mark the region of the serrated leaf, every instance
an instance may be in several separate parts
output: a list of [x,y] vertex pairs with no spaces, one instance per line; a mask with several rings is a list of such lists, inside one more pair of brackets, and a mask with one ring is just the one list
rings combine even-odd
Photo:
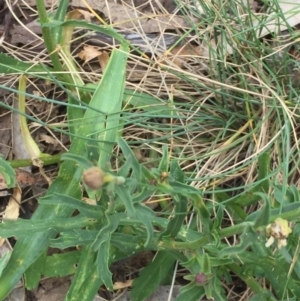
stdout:
[[102,244],[107,243],[107,242],[110,243],[110,239],[111,235],[117,228],[119,224],[120,219],[120,215],[116,213],[113,215],[106,214],[106,219],[103,223],[103,225],[96,238],[92,245],[92,249],[95,251],[96,251],[100,248]]
[[108,234],[107,234],[103,237],[107,239],[107,241],[103,243],[102,243],[98,251],[96,264],[98,268],[97,270],[98,272],[99,277],[107,288],[110,290],[113,290],[112,275],[112,274],[109,269],[110,249],[110,238]]
[[169,271],[173,266],[176,260],[166,251],[161,251],[157,253],[157,254],[154,260],[150,263],[140,272],[139,276],[135,279],[133,283],[133,287],[131,291],[131,297],[132,301],[143,301],[153,293],[158,287]]
[[92,249],[95,251],[98,251],[97,256],[97,260],[96,262],[98,274],[100,278],[107,288],[113,291],[112,274],[109,269],[110,253],[110,242],[112,233],[116,230],[119,224],[120,219],[120,215],[116,214],[112,215],[107,215],[104,225],[100,231],[92,245]]

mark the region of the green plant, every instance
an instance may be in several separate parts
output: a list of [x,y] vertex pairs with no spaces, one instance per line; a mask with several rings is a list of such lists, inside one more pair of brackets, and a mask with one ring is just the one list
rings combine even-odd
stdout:
[[[113,290],[110,268],[113,263],[146,250],[157,251],[155,259],[144,268],[133,284],[132,299],[139,301],[150,295],[174,268],[177,261],[185,270],[185,280],[189,283],[183,287],[177,300],[197,300],[204,296],[218,300],[228,300],[224,284],[231,285],[238,276],[251,290],[250,300],[281,300],[299,297],[298,221],[300,210],[298,189],[291,180],[297,175],[296,168],[290,166],[299,164],[297,141],[291,142],[297,136],[290,114],[299,108],[294,99],[298,94],[292,85],[288,98],[279,83],[276,70],[263,61],[264,68],[256,68],[257,48],[263,45],[251,30],[239,31],[226,20],[231,15],[221,6],[203,3],[208,21],[214,20],[222,11],[223,19],[214,27],[216,40],[221,34],[226,42],[230,41],[236,50],[226,63],[228,53],[221,47],[212,48],[211,36],[203,37],[200,26],[191,28],[208,43],[211,56],[207,64],[210,77],[186,72],[163,64],[158,69],[184,82],[183,86],[175,86],[184,101],[169,94],[168,101],[125,87],[126,64],[130,57],[130,44],[110,27],[97,26],[84,21],[65,20],[67,1],[61,1],[54,19],[49,19],[41,0],[37,2],[44,39],[53,67],[22,62],[5,55],[0,55],[1,73],[15,73],[50,80],[67,93],[68,130],[54,129],[71,137],[71,145],[68,153],[61,156],[41,157],[45,164],[63,160],[57,177],[45,196],[39,200],[39,207],[30,220],[4,221],[0,226],[0,237],[16,236],[18,240],[8,262],[6,256],[1,260],[0,299],[4,299],[24,273],[27,289],[35,288],[41,276],[54,277],[76,274],[65,300],[93,300],[101,284]],[[114,49],[104,73],[99,83],[85,83],[79,75],[68,47],[74,27],[103,32],[117,39],[122,46]],[[9,164],[1,159],[1,171],[9,188],[14,186],[14,173]],[[126,132],[132,125],[147,133],[155,133],[149,138],[130,135],[126,136]],[[46,252],[49,247],[72,250],[47,257]],[[140,158],[138,144],[149,152],[146,163]],[[201,102],[186,91],[186,85],[202,95]],[[63,45],[61,50],[67,60],[62,63],[56,49],[57,44]],[[158,207],[151,210],[146,201],[151,198],[157,200]],[[23,83],[15,93],[29,96]],[[96,203],[92,205],[83,202],[83,193]],[[292,234],[286,220],[295,223]],[[236,21],[241,27],[246,22],[238,17]],[[272,53],[272,49],[265,47],[261,52]],[[23,116],[35,121],[22,110]],[[245,41],[249,42],[249,47],[245,48]],[[272,237],[277,244],[271,245]]]

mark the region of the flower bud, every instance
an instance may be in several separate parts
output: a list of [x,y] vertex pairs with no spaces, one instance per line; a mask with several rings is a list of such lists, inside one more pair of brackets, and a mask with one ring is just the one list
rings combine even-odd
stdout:
[[125,183],[125,178],[120,176],[115,176],[109,173],[104,172],[103,170],[98,167],[91,167],[83,172],[83,174],[82,179],[86,186],[93,190],[96,190],[102,187],[104,184],[113,182],[113,183],[117,185],[121,185]]
[[102,187],[105,182],[105,173],[100,168],[96,167],[91,167],[83,172],[83,175],[82,179],[86,186],[93,190],[96,190]]

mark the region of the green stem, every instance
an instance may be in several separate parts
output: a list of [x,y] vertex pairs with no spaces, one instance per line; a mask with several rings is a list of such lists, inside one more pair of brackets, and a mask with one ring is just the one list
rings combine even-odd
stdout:
[[[44,166],[58,163],[60,161],[61,155],[62,154],[52,155],[43,154],[40,158],[43,162],[43,164]],[[8,161],[13,168],[18,168],[23,167],[32,166],[33,164],[31,159],[22,159],[20,160],[8,160]]]
[[[209,243],[213,240],[213,236],[204,235],[204,236],[197,240],[192,242],[186,242],[166,241],[162,241],[158,243],[158,249],[163,249],[161,250],[168,249],[184,250],[188,249],[190,250],[194,249],[197,249]],[[243,233],[244,229],[249,227],[253,225],[253,223],[251,222],[244,222],[237,225],[232,226],[224,229],[219,230],[217,235],[221,238],[220,239],[238,234]]]
[[[56,45],[54,45],[51,31],[49,27],[43,26],[45,24],[50,21],[49,20],[47,14],[47,12],[43,0],[37,0],[36,3],[37,8],[40,22],[41,24],[42,29],[42,33],[45,45],[48,52],[54,68],[56,72],[63,72],[64,70],[59,58],[59,56],[56,49]],[[72,79],[69,74],[63,73],[59,75],[58,75],[63,81],[68,83],[72,83]]]

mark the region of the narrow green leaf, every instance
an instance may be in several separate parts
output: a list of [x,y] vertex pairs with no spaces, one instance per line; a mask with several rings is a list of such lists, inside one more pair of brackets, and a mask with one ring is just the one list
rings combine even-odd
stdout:
[[169,160],[168,147],[167,145],[163,145],[162,151],[163,153],[161,160],[159,164],[159,167],[158,167],[161,172],[168,172],[169,168]]
[[20,219],[16,220],[4,220],[0,225],[0,236],[4,238],[12,237],[13,236],[22,237],[36,233],[49,231],[49,229],[53,229],[57,232],[66,231],[80,228],[88,226],[97,222],[93,219],[90,218],[79,216],[68,218],[54,218],[48,221],[44,220],[24,220]]
[[186,197],[182,196],[175,195],[173,198],[175,206],[173,216],[169,221],[168,225],[166,229],[161,235],[161,237],[166,236],[170,236],[171,238],[175,238],[180,230],[186,217],[187,212],[188,208],[188,200]]
[[123,153],[126,159],[126,160],[130,160],[132,163],[132,170],[135,176],[135,178],[139,179],[140,178],[141,170],[141,166],[138,161],[134,154],[126,142],[126,141],[121,138],[120,137],[117,141],[117,142]]
[[12,57],[7,55],[3,53],[0,53],[0,73],[8,74],[12,73],[33,74],[35,73],[35,75],[40,74],[44,74],[48,72],[46,71],[53,71],[53,69],[40,64],[36,64],[28,63],[24,62]]
[[156,190],[156,187],[154,186],[147,186],[145,185],[141,192],[133,196],[132,201],[134,203],[140,203],[144,201],[150,197]]
[[99,232],[96,238],[91,247],[94,251],[98,251],[96,264],[98,268],[98,274],[103,283],[111,290],[113,290],[112,275],[109,269],[110,255],[110,242],[112,233],[116,230],[119,224],[120,217],[117,213],[113,215],[107,215],[106,220],[103,227]]
[[261,226],[265,226],[269,224],[270,214],[270,203],[268,195],[265,195],[267,194],[257,192],[256,194],[260,196],[264,202],[264,206],[259,210],[260,213],[254,224],[254,228],[257,228]]
[[293,197],[292,198],[292,202],[299,203],[300,201],[300,195],[299,191],[295,185],[291,185],[289,188],[289,191]]
[[[171,238],[175,238],[180,230],[186,217],[187,212],[188,208],[188,199],[185,195],[179,194],[175,194],[177,195],[173,195],[174,205],[175,205],[174,210],[173,216],[170,220],[166,229],[161,235],[161,237],[166,236],[170,236]],[[170,164],[170,175],[175,181],[183,183],[185,179],[184,173],[180,167],[177,160],[172,160]]]
[[98,129],[97,133],[97,137],[99,141],[99,146],[100,154],[98,162],[98,166],[104,170],[108,168],[108,163],[112,154],[113,149],[117,139],[119,129],[122,107],[122,101],[124,93],[126,64],[129,51],[127,44],[121,46],[120,50],[114,49],[111,56],[100,83],[93,96],[93,98],[100,99],[102,100],[100,109],[104,114],[99,122]]
[[31,290],[37,287],[40,281],[41,276],[42,276],[45,263],[47,255],[45,251],[26,271],[24,274],[25,284],[26,289]]
[[[204,285],[205,293],[206,298],[210,300],[212,299],[213,291],[213,289],[211,281],[208,282],[208,283]],[[219,300],[221,301],[221,299],[217,299]]]
[[98,251],[96,264],[98,268],[98,276],[106,287],[110,290],[113,291],[112,274],[109,269],[110,249],[110,242],[109,235],[107,234],[103,237],[107,239],[105,243],[102,243]]
[[7,188],[11,188],[15,187],[16,183],[16,177],[14,169],[11,166],[7,161],[3,159],[1,155],[0,156],[0,172],[2,175],[5,181]]
[[90,245],[96,238],[99,232],[98,230],[88,230],[76,229],[76,231],[65,231],[60,233],[59,237],[50,240],[49,246],[50,246],[54,248],[65,249],[71,247],[75,247],[79,245],[81,246],[86,245]]
[[106,215],[106,219],[103,223],[103,225],[96,238],[93,244],[92,243],[92,248],[95,252],[96,251],[100,248],[102,244],[106,243],[110,243],[110,239],[111,235],[117,228],[119,224],[121,215],[120,215],[116,213],[113,215]]
[[131,291],[131,297],[132,301],[142,301],[149,297],[152,293],[156,291],[161,282],[165,277],[173,266],[174,266],[175,260],[167,251],[159,251],[153,261],[150,263],[140,272],[139,277],[136,278],[133,283],[133,287]]
[[82,256],[80,256],[80,260],[73,280],[70,288],[64,301],[89,301],[93,300],[102,283],[102,281],[98,273],[98,267],[95,263],[97,253],[89,246],[82,248]]
[[91,205],[84,202],[75,198],[57,193],[53,193],[55,194],[48,195],[39,199],[39,203],[42,204],[54,205],[56,204],[65,205],[75,210],[79,210],[81,212],[86,216],[90,218],[94,218],[99,219],[104,215],[104,209],[102,206],[96,205]]
[[[53,20],[54,21],[62,23],[65,19],[69,3],[70,0],[59,1],[58,7],[55,13]],[[61,26],[57,26],[54,28],[52,28],[52,31],[53,39],[56,44],[60,44],[61,40],[61,34],[62,28]],[[45,26],[45,24],[42,25]]]
[[[75,231],[61,232],[59,237],[50,241],[50,246],[54,248],[65,249],[71,247],[90,245],[94,242],[97,237],[99,230],[86,230],[78,229]],[[111,238],[111,244],[113,245],[121,251],[126,252],[131,254],[133,251],[137,252],[144,249],[143,245],[145,240],[145,235],[132,235],[121,233],[112,233]],[[155,241],[147,246],[147,249],[156,249],[156,241]]]
[[204,288],[203,286],[197,286],[195,282],[193,282],[185,286],[180,290],[180,295],[173,301],[190,301],[201,300],[205,293]]
[[42,273],[45,277],[63,277],[69,275],[74,274],[76,270],[76,266],[78,263],[80,259],[81,251],[69,251],[71,252],[55,254],[47,257],[46,256],[45,264],[43,268]]
[[179,194],[184,195],[188,197],[192,194],[199,194],[202,192],[197,189],[187,184],[183,183],[170,179],[168,182],[169,182],[169,185],[158,184],[159,189],[160,189],[164,192],[168,193],[170,192]]
[[213,279],[208,283],[211,285],[212,289],[211,288],[212,293],[212,297],[214,300],[227,301],[228,299],[225,294],[224,289],[222,285],[223,284],[220,280],[218,276],[216,274],[217,274],[216,272],[214,276]]
[[[128,41],[111,26],[104,26],[98,25],[84,21],[78,20],[68,20],[63,23],[59,25],[64,26],[71,26],[77,28],[83,28],[98,32],[100,32],[106,35],[119,41],[122,46],[128,45]],[[50,23],[46,25],[50,27]],[[58,24],[52,24],[55,26]],[[119,68],[119,70],[124,70],[120,68]]]
[[0,259],[0,275],[1,275],[3,270],[6,265],[10,255],[10,252],[6,252]]
[[126,186],[122,185],[116,185],[115,188],[115,192],[118,196],[119,200],[123,203],[126,209],[127,213],[130,218],[132,218],[135,216],[136,212],[136,210],[133,204],[133,202],[132,198],[129,194]]
[[94,166],[88,159],[80,155],[75,154],[71,153],[63,153],[61,157],[61,161],[63,161],[67,160],[76,162],[76,163],[84,169],[88,169]]
[[202,268],[202,272],[206,274],[210,274],[211,272],[211,266],[210,259],[207,253],[205,253],[203,254],[202,263],[203,261]]
[[221,204],[218,204],[217,214],[213,221],[213,226],[212,230],[218,230],[220,227],[223,220],[224,213],[224,209],[225,209],[224,205],[220,203]]
[[198,254],[196,255],[190,256],[190,257],[187,261],[181,262],[181,265],[185,267],[193,274],[196,274],[200,272],[202,268],[202,256],[201,258]]
[[153,237],[154,233],[152,223],[152,219],[155,215],[151,209],[145,206],[138,203],[137,202],[134,206],[136,211],[135,216],[141,223],[143,223],[146,229],[147,233],[147,237],[146,241],[144,245],[146,247],[150,242]]
[[118,172],[118,176],[123,176],[124,178],[128,177],[130,170],[132,167],[132,158],[130,157],[128,158],[127,158],[124,164],[119,168]]
[[150,112],[153,115],[158,115],[163,117],[167,117],[172,115],[172,111],[170,107],[164,101],[142,92],[138,92],[133,90],[127,89],[125,89],[124,97],[123,102],[127,103],[131,106],[136,109],[142,110],[146,112]]
[[264,152],[259,156],[258,161],[259,170],[258,171],[258,181],[262,181],[260,185],[260,188],[263,193],[268,193],[269,187],[269,183],[270,165],[270,153],[266,152]]
[[223,257],[229,255],[233,255],[238,254],[242,252],[248,248],[250,246],[257,241],[258,235],[258,234],[249,227],[244,230],[240,237],[240,242],[238,245],[226,248],[220,251],[219,256],[219,257]]
[[185,177],[184,173],[179,165],[177,160],[172,160],[170,164],[170,176],[178,182],[183,183],[184,183]]
[[193,203],[193,206],[199,217],[204,227],[204,231],[208,236],[210,233],[211,228],[212,230],[213,223],[210,217],[210,214],[206,206],[200,193],[196,193],[198,194],[190,194],[189,196]]
[[111,244],[118,248],[121,252],[123,252],[127,254],[133,254],[141,251],[146,249],[151,250],[156,249],[157,245],[156,246],[156,241],[147,245],[147,248],[144,248],[143,244],[145,240],[145,235],[131,235],[120,233],[113,233],[111,237]]
[[[125,89],[124,92],[123,102],[125,106],[135,109],[142,110],[156,116],[168,118],[169,117],[174,117],[174,111],[170,107],[165,101],[153,96],[146,93],[130,89]],[[97,84],[91,83],[87,83],[83,88],[90,92],[94,92],[97,87]]]
[[[249,299],[249,301],[261,301],[268,300],[266,301],[271,300],[278,300],[276,299],[275,299],[273,295],[268,291],[267,291],[260,293],[256,294]],[[268,299],[271,298],[273,299]]]

